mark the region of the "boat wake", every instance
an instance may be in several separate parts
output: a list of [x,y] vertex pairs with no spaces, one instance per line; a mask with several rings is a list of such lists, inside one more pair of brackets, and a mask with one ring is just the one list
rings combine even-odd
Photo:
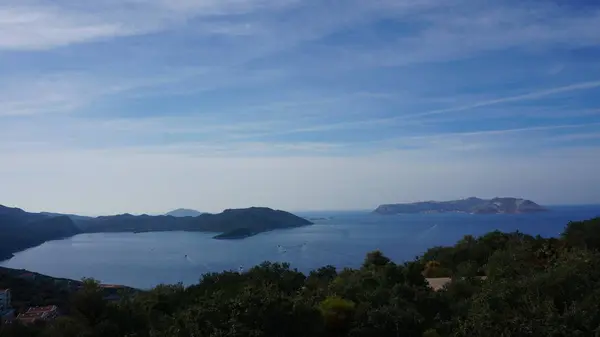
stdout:
[[417,237],[418,240],[424,239],[430,236],[434,233],[438,226],[438,224],[434,224],[434,225],[420,233]]

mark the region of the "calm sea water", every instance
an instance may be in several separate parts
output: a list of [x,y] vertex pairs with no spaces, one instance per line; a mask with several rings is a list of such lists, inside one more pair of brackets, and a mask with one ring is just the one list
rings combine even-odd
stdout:
[[53,241],[16,254],[12,259],[1,262],[2,267],[21,268],[53,276],[77,279],[92,277],[107,283],[121,284],[141,288],[148,288],[161,283],[196,283],[201,275],[207,272],[247,268],[266,260],[292,263],[292,267],[305,271],[329,264],[339,267],[355,267],[360,265],[367,252],[378,249],[397,262],[408,261],[431,246],[452,244],[467,234],[478,235],[497,229],[503,231],[519,230],[532,235],[557,236],[569,221],[588,219],[600,215],[600,206],[553,207],[551,212],[536,214],[508,215],[427,214],[387,216],[375,215],[364,212],[335,212],[297,213],[309,217],[326,217],[330,219],[317,221],[313,226],[265,233],[239,241],[214,240],[211,233],[199,233],[181,232],[81,234],[68,239]]

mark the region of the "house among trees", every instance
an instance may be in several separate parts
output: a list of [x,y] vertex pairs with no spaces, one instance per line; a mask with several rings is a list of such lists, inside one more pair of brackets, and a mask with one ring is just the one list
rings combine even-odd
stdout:
[[36,278],[36,274],[31,272],[23,272],[25,273],[21,273],[18,277],[25,280],[34,281]]
[[29,307],[26,312],[18,315],[17,320],[24,324],[32,324],[38,321],[48,321],[52,320],[58,316],[58,307],[54,305],[38,307]]
[[120,292],[125,289],[125,287],[121,285],[105,284],[100,284],[99,287],[102,291],[103,295],[103,299],[109,301],[116,301],[120,300],[121,297]]

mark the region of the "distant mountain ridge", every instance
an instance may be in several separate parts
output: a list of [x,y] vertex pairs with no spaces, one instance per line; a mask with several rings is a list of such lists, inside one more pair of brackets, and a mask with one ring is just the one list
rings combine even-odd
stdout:
[[379,214],[427,213],[445,213],[449,212],[479,214],[512,214],[527,213],[547,211],[547,209],[530,200],[520,198],[508,197],[498,197],[491,199],[483,199],[474,197],[464,199],[447,201],[431,201],[397,204],[386,204],[378,206],[373,212]]
[[125,214],[110,216],[88,217],[45,212],[41,213],[30,213],[18,208],[13,208],[0,205],[0,260],[9,259],[13,253],[39,245],[47,241],[65,238],[82,233],[115,232],[186,231],[193,231],[223,233],[244,229],[250,233],[248,236],[271,230],[304,226],[312,224],[312,222],[287,212],[264,207],[254,207],[243,209],[230,209],[218,214],[209,214],[205,213],[195,217],[179,217],[163,215],[158,216]]
[[39,214],[55,217],[58,216],[66,216],[72,219],[73,221],[84,220],[92,219],[93,217],[88,216],[84,216],[72,214],[55,213],[51,212],[40,212]]
[[196,210],[190,209],[181,208],[174,210],[164,214],[168,216],[181,217],[195,217],[204,214],[203,212],[200,212]]
[[83,232],[140,232],[163,231],[183,231],[226,232],[241,228],[247,228],[257,233],[275,229],[297,227],[312,224],[310,221],[287,212],[264,207],[253,207],[242,209],[228,209],[218,214],[210,214],[206,213],[195,217],[185,217],[138,215],[125,214],[110,216],[102,216],[83,221],[76,222]]

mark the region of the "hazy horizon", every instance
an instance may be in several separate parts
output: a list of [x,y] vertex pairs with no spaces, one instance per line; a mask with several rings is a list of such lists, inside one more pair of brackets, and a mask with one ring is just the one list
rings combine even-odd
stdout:
[[[33,213],[43,213],[41,212],[66,214],[92,217],[117,215],[121,214],[144,215],[156,216],[165,214],[174,210],[183,209],[215,214],[234,207],[229,207],[213,211],[207,211],[200,208],[195,208],[181,207],[160,211],[132,212],[110,213],[84,213],[68,211],[61,211],[42,209],[28,209],[18,205],[4,204],[0,202],[0,205],[8,207],[24,209],[22,210]],[[281,210],[293,213],[301,213],[305,214],[316,213],[356,212],[371,212],[381,203],[370,208],[335,209],[280,209]],[[561,204],[541,204],[539,205],[547,207],[592,206],[596,206],[600,204],[590,203],[565,203]],[[460,198],[448,199],[444,200],[438,199],[428,199],[409,201],[391,202],[394,203],[407,203],[431,201],[443,201],[463,199],[467,197],[462,197]],[[278,208],[267,205],[252,205],[243,207],[267,207],[275,209],[279,209]],[[510,196],[496,196],[499,197],[512,197]],[[490,199],[494,197],[490,197],[488,198],[481,198],[484,199]]]
[[600,203],[600,2],[578,1],[378,0],[371,1],[271,0],[133,0],[84,2],[72,0],[5,0],[0,9],[0,203],[29,210],[83,214],[157,213],[183,207],[215,213],[227,208],[263,206],[292,211],[369,209],[385,203],[501,196],[523,197],[545,205]]

